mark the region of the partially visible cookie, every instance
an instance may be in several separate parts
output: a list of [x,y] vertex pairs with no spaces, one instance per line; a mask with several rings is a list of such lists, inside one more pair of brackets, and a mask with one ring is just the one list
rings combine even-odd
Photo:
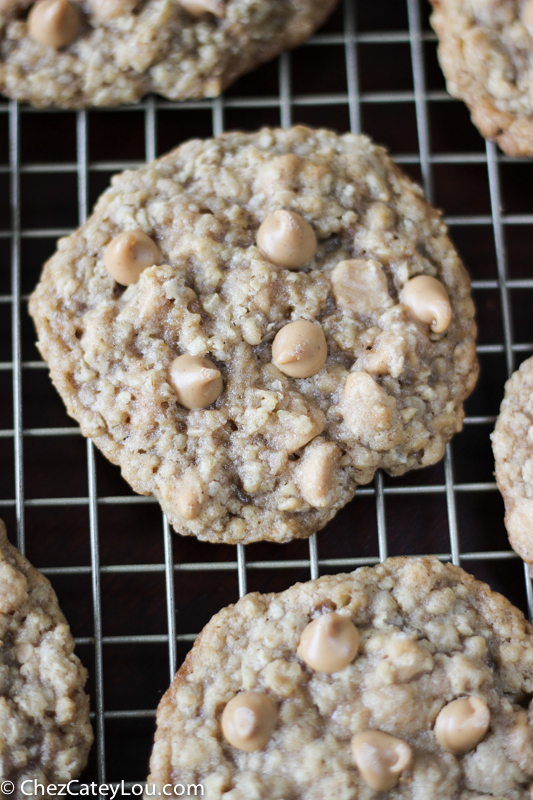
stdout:
[[443,457],[446,442],[462,427],[463,405],[477,378],[474,313],[469,280],[439,214],[426,203],[420,190],[367,137],[298,127],[190,141],[159,160],[115,177],[84,227],[59,242],[30,301],[42,355],[49,363],[51,376],[70,413],[138,493],[156,495],[176,531],[214,542],[288,541],[320,530],[380,466],[395,475],[434,463]]
[[484,137],[495,140],[508,155],[515,156],[533,155],[533,91],[531,77],[533,73],[533,0],[431,0],[434,10],[431,21],[439,39],[439,60],[447,81],[447,87],[450,94],[465,101],[470,110],[473,122]]
[[495,461],[497,483],[505,502],[505,523],[512,548],[529,564],[533,566],[533,356],[523,362],[506,383],[505,394],[491,439]]
[[77,777],[85,766],[93,739],[92,729],[89,720],[89,699],[83,690],[88,674],[74,653],[74,642],[51,585],[8,541],[4,524],[0,519],[0,778],[14,783],[14,793],[6,792],[5,796],[18,800],[34,794],[34,780],[46,786],[50,783],[66,782]]
[[148,92],[155,92],[171,99],[214,97],[241,75],[278,54],[303,42],[329,15],[338,0],[36,0],[0,0],[0,91],[13,98],[30,102],[39,107],[83,108],[89,106],[109,106],[134,102]]
[[147,787],[150,797],[165,785],[200,785],[208,800],[368,800],[377,796],[405,800],[478,800],[482,797],[530,800],[533,777],[533,629],[515,607],[458,567],[429,558],[392,558],[380,565],[297,585],[280,594],[251,594],[217,614],[204,629],[160,703]]

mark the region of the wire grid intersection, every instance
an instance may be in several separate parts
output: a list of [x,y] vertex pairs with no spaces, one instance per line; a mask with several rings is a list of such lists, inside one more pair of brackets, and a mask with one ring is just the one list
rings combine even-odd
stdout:
[[[11,304],[11,361],[0,361],[0,372],[12,373],[12,428],[0,428],[0,440],[13,440],[14,472],[14,496],[0,500],[0,508],[15,510],[19,549],[26,551],[26,514],[30,509],[87,508],[91,565],[69,566],[47,565],[40,570],[50,577],[86,577],[91,580],[93,636],[76,636],[77,646],[93,647],[94,661],[93,719],[96,737],[96,771],[99,783],[105,783],[109,773],[106,752],[106,722],[114,720],[154,719],[155,708],[112,709],[104,701],[104,648],[113,645],[167,646],[168,650],[168,675],[171,680],[179,663],[178,646],[188,647],[197,634],[182,631],[176,617],[182,579],[188,574],[235,574],[235,598],[246,593],[250,577],[258,572],[304,570],[314,579],[323,571],[352,569],[384,560],[390,552],[386,502],[397,497],[441,496],[445,502],[449,547],[439,558],[459,563],[494,562],[505,565],[519,558],[509,549],[461,550],[459,498],[473,493],[490,495],[498,490],[494,481],[454,481],[454,443],[447,445],[442,480],[424,485],[393,483],[378,470],[373,486],[360,488],[353,506],[353,524],[357,527],[357,501],[367,497],[374,501],[378,553],[374,555],[320,557],[321,541],[315,534],[308,541],[308,558],[249,558],[245,546],[236,546],[235,557],[228,560],[174,562],[173,534],[164,515],[161,524],[164,558],[161,563],[101,564],[99,514],[102,508],[155,504],[154,498],[103,494],[99,490],[95,450],[91,441],[86,442],[86,493],[81,496],[25,497],[24,447],[33,441],[81,436],[78,426],[23,427],[23,383],[27,374],[47,369],[43,361],[24,359],[21,337],[22,307],[28,296],[22,292],[22,242],[28,240],[51,240],[71,232],[72,228],[22,226],[21,180],[23,176],[54,173],[75,176],[77,183],[78,225],[88,217],[91,175],[140,166],[142,160],[89,160],[89,123],[91,112],[81,111],[76,114],[76,162],[22,163],[20,144],[21,116],[43,113],[10,100],[0,104],[0,115],[8,115],[9,164],[0,166],[0,177],[4,172],[10,179],[11,228],[0,230],[0,240],[8,240],[11,248],[11,293],[0,295],[0,304]],[[484,151],[433,153],[431,146],[430,104],[446,105],[453,101],[443,89],[429,89],[424,48],[435,43],[435,35],[423,24],[424,0],[406,0],[406,30],[358,30],[358,12],[370,0],[344,0],[342,7],[342,33],[321,32],[312,37],[304,47],[342,47],[344,54],[347,91],[335,93],[293,93],[294,55],[288,52],[278,58],[278,96],[223,96],[213,99],[178,104],[150,96],[136,106],[111,110],[116,114],[141,109],[144,116],[145,160],[152,160],[158,153],[158,115],[165,110],[210,112],[212,135],[225,131],[228,110],[278,111],[281,126],[290,127],[304,108],[317,107],[324,113],[331,106],[346,106],[349,129],[358,134],[364,127],[364,110],[371,106],[414,106],[419,151],[393,154],[397,163],[418,167],[426,198],[435,203],[435,168],[440,165],[479,165],[486,168],[490,197],[490,213],[454,214],[444,218],[455,230],[467,226],[492,229],[498,275],[473,281],[474,292],[498,292],[502,314],[503,340],[478,344],[478,354],[505,357],[507,376],[514,370],[517,355],[533,352],[533,343],[513,341],[513,290],[533,290],[533,277],[509,278],[505,230],[533,224],[533,213],[503,213],[500,174],[501,165],[520,163],[499,153],[493,144],[487,143]],[[104,635],[102,580],[111,575],[162,574],[165,584],[167,634]],[[369,90],[360,87],[365,75],[361,47],[408,45],[412,75],[412,90]],[[466,416],[466,429],[485,427],[488,432],[495,419],[495,413]],[[533,586],[524,564],[525,592],[530,613],[533,609]]]

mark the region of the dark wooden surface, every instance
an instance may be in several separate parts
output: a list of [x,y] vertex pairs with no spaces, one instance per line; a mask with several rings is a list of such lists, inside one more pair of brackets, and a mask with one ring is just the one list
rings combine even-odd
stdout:
[[[168,650],[165,644],[118,645],[104,647],[104,696],[106,710],[154,710],[169,681]],[[163,572],[104,575],[102,579],[102,616],[104,636],[167,634],[165,578]],[[80,436],[24,438],[25,498],[87,497],[86,443]],[[100,557],[102,565],[161,564],[164,560],[161,513],[157,504],[99,506]],[[90,565],[89,518],[86,504],[45,508],[26,507],[27,555],[38,568]],[[385,496],[389,554],[450,553],[446,496],[441,492]],[[76,174],[51,171],[21,175],[22,228],[75,227],[78,220]],[[176,617],[178,633],[197,633],[214,612],[239,597],[236,570],[176,573]],[[76,162],[76,114],[60,112],[21,113],[21,164]],[[378,556],[375,497],[361,494],[318,537],[320,559]],[[136,111],[94,111],[89,114],[89,158],[92,163],[144,159],[144,112]],[[501,499],[497,491],[462,491],[455,494],[462,552],[508,550]],[[141,781],[146,775],[154,727],[153,717],[106,722],[107,780]],[[491,214],[486,164],[434,164],[435,203],[449,215]],[[404,43],[361,43],[358,48],[360,91],[365,92],[413,91],[410,44]],[[337,94],[347,92],[344,46],[302,46],[292,54],[292,94]],[[362,104],[362,129],[397,155],[416,155],[419,150],[414,102],[378,102]],[[432,153],[485,153],[485,146],[461,102],[428,103]],[[285,545],[257,544],[246,548],[247,561],[274,560],[278,568],[248,569],[248,590],[278,591],[309,577],[308,569],[281,568],[284,561],[309,558],[307,541]],[[493,463],[489,440],[491,424],[469,425],[453,442],[454,477],[459,484],[493,481]],[[25,429],[72,425],[44,369],[23,370],[23,409]],[[450,231],[475,281],[497,278],[493,229],[490,225],[453,225]],[[75,637],[91,637],[94,629],[90,575],[51,577]],[[212,134],[212,111],[186,109],[157,111],[159,154],[191,137]],[[506,376],[504,352],[481,355],[481,379],[467,406],[468,415],[497,415]],[[524,570],[520,560],[481,560],[463,565],[526,611]],[[407,5],[403,0],[356,0],[357,23],[360,33],[408,30]],[[504,211],[519,214],[533,211],[532,161],[500,164]],[[480,345],[504,343],[499,291],[475,290]],[[506,230],[510,278],[531,277],[532,228],[517,224]],[[341,103],[293,107],[293,121],[345,131],[349,129],[348,105]],[[236,561],[236,549],[174,537],[175,563]],[[227,97],[273,97],[279,93],[277,61],[243,78],[227,92]],[[38,279],[41,263],[54,251],[52,238],[22,239],[22,292],[29,293]],[[225,109],[225,128],[251,129],[280,123],[279,108]],[[514,341],[531,342],[531,290],[511,291]],[[97,453],[98,494],[102,496],[132,495],[116,469]],[[14,498],[13,438],[0,438],[0,500]],[[386,487],[430,487],[444,484],[443,464],[397,479],[385,478]],[[13,428],[11,371],[0,370],[0,430]],[[445,84],[437,63],[435,42],[424,43],[427,90],[442,90]],[[11,361],[11,321],[8,304],[0,305],[0,361]],[[37,360],[33,329],[24,304],[22,315],[23,360]],[[0,294],[10,293],[9,240],[0,239]],[[9,228],[9,175],[0,172],[0,217]],[[107,185],[112,173],[90,170],[90,205]],[[0,114],[0,165],[8,163],[7,114]],[[94,653],[90,644],[77,648],[90,673],[88,689],[93,691]],[[17,540],[14,507],[0,509],[13,541]],[[322,31],[339,34],[344,29],[341,7]],[[410,162],[403,167],[415,180],[421,181],[420,165]],[[84,778],[97,780],[94,751]],[[179,645],[180,662],[190,645]],[[517,363],[529,352],[519,352]]]

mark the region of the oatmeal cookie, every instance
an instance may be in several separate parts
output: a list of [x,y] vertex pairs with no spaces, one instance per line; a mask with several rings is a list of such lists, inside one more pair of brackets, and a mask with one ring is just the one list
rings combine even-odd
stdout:
[[28,101],[39,107],[81,108],[91,106],[109,106],[133,102],[150,91],[172,99],[215,97],[242,74],[305,40],[322,24],[333,9],[338,0],[36,0],[0,0],[0,91],[15,99]]
[[431,557],[389,559],[379,566],[299,584],[280,594],[251,594],[215,615],[204,629],[160,703],[147,791],[166,784],[201,784],[206,800],[331,800],[368,800],[376,796],[412,800],[478,800],[486,795],[511,800],[529,800],[533,774],[533,630],[521,612],[500,595],[459,568]]
[[370,482],[378,466],[395,475],[439,461],[451,436],[462,427],[462,404],[477,379],[474,312],[468,277],[448,237],[439,213],[427,205],[420,190],[366,137],[298,127],[288,130],[263,130],[255,134],[229,133],[209,141],[190,141],[156,162],[115,177],[86,224],[60,243],[30,301],[41,352],[69,412],[138,493],[156,495],[175,530],[215,542],[287,541],[321,529],[353,495],[357,484]]
[[495,471],[497,482],[505,503],[505,523],[512,548],[529,564],[533,566],[533,357],[523,362],[520,367],[506,383],[504,397],[494,431],[491,436],[496,469]]
[[74,642],[51,585],[8,541],[4,524],[0,519],[0,777],[15,784],[14,794],[6,791],[5,796],[19,800],[26,796],[33,796],[33,780],[46,785],[76,778],[85,766],[93,737],[89,716],[89,699],[83,690],[88,674],[74,653]]
[[447,89],[453,96],[464,100],[470,109],[473,121],[483,136],[496,141],[505,153],[512,156],[533,155],[533,0],[431,0],[434,10],[431,21],[439,39],[439,60],[447,81]]

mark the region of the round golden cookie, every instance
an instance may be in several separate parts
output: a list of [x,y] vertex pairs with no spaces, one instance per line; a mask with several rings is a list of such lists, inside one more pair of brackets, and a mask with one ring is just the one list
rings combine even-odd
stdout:
[[[48,261],[30,303],[42,353],[69,412],[138,493],[156,495],[175,530],[215,542],[287,541],[320,530],[380,466],[395,476],[436,462],[443,456],[446,442],[462,427],[464,401],[477,379],[474,312],[469,280],[439,214],[424,201],[421,190],[402,174],[383,150],[361,136],[298,128],[227,134],[211,140],[189,142],[157,161],[114,178],[85,225],[58,244],[58,252]],[[299,267],[275,264],[257,244],[259,228],[281,210],[290,212],[285,229],[291,252],[303,230],[302,261]],[[141,248],[116,246],[134,230],[152,243]],[[433,279],[414,294],[408,288],[422,276]],[[151,267],[142,259],[152,251],[155,261]]]
[[[397,800],[479,800],[484,797],[529,800],[533,779],[533,628],[506,599],[456,566],[428,558],[390,558],[381,565],[299,584],[280,594],[250,594],[213,617],[201,634],[160,703],[146,796],[154,796],[166,784],[199,785],[210,800],[330,800],[368,800],[377,796]],[[357,655],[332,673],[315,670],[301,657],[299,644],[309,623],[333,612],[355,626],[360,636]],[[227,728],[226,719],[236,705],[247,707],[250,696],[265,706],[253,717],[262,740],[247,751]]]
[[326,19],[338,0],[82,0],[0,0],[0,92],[19,101],[28,101],[39,107],[81,108],[95,106],[114,106],[135,101],[151,91],[175,100],[217,96],[240,76],[280,53],[305,41]]
[[438,57],[447,82],[447,89],[454,97],[464,100],[471,112],[472,120],[484,137],[494,140],[510,156],[533,156],[533,92],[531,80],[533,65],[533,0],[431,0],[434,11],[430,21],[439,38]]
[[495,462],[495,476],[505,504],[505,522],[511,546],[528,564],[533,565],[533,356],[523,362],[518,370],[514,372],[505,385],[505,394],[491,439]]
[[10,792],[1,785],[0,796],[17,800],[33,794],[33,780],[46,785],[75,779],[86,765],[93,734],[89,719],[89,699],[83,690],[88,674],[74,653],[74,642],[51,585],[8,541],[4,524],[0,519],[0,773],[3,780],[14,784],[14,791]]

